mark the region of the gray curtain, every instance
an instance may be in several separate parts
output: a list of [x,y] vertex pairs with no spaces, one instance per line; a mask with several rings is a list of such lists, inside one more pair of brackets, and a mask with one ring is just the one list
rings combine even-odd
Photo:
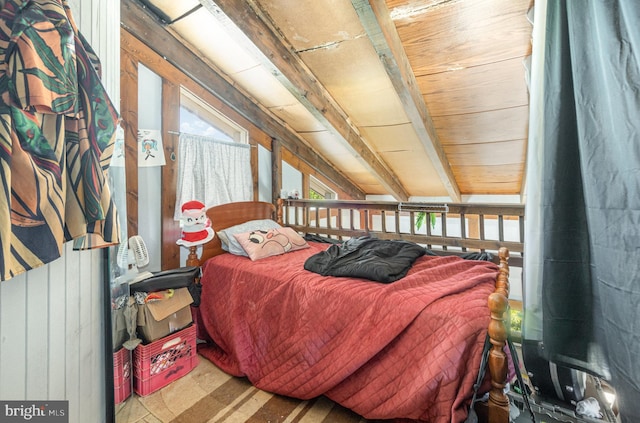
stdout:
[[529,140],[543,143],[538,182],[540,204],[528,205],[527,213],[538,212],[541,236],[537,251],[527,251],[539,259],[529,264],[541,267],[537,273],[542,280],[524,283],[541,283],[542,336],[548,360],[610,379],[617,392],[622,422],[640,422],[640,0],[551,1],[547,2],[544,61],[543,133]]

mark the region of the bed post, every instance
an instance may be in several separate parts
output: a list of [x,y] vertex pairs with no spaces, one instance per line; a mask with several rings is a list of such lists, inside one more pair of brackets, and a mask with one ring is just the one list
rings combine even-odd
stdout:
[[508,248],[499,248],[499,271],[496,281],[496,289],[489,297],[488,304],[491,315],[491,320],[488,328],[488,332],[492,346],[490,352],[488,364],[491,380],[491,389],[489,393],[488,408],[488,423],[509,423],[509,402],[504,390],[507,380],[507,357],[504,350],[507,333],[504,315],[508,308],[509,284],[509,267],[508,263],[509,255]]
[[197,247],[199,246],[190,246],[189,249],[189,253],[186,262],[186,266],[199,266],[200,264],[200,259],[198,258],[197,251]]
[[276,222],[281,225],[283,225],[283,213],[284,201],[281,197],[276,200]]

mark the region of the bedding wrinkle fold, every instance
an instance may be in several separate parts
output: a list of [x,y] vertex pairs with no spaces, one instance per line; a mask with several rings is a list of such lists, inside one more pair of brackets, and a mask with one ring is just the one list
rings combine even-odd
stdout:
[[476,376],[489,317],[487,298],[494,288],[497,267],[494,263],[466,260],[456,257],[420,256],[402,279],[388,284],[347,277],[324,276],[304,269],[304,263],[311,256],[327,249],[327,244],[309,242],[310,248],[253,262],[246,257],[225,254],[211,258],[203,266],[201,314],[202,330],[212,342],[198,346],[202,355],[233,376],[245,376],[259,389],[306,400],[323,394],[368,419],[402,418],[440,423],[464,420]]

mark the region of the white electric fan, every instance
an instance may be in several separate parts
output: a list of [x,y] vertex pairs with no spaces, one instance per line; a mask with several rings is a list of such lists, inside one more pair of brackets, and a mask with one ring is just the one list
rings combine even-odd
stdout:
[[[118,266],[125,272],[118,278],[123,283],[133,284],[153,276],[151,272],[145,271],[141,272],[139,268],[149,265],[149,254],[145,243],[141,236],[136,235],[129,238],[128,241],[120,244],[117,255],[117,260]],[[135,349],[137,345],[143,342],[137,336],[136,330],[137,326],[137,306],[131,297],[124,311],[125,318],[129,340],[125,341],[123,345],[126,349],[131,350]]]
[[138,269],[149,265],[149,254],[145,243],[141,236],[136,235],[129,238],[127,242],[121,243],[118,250],[117,259],[118,266],[125,272],[120,278],[123,282],[135,283],[153,276],[151,272],[146,271],[142,272]]

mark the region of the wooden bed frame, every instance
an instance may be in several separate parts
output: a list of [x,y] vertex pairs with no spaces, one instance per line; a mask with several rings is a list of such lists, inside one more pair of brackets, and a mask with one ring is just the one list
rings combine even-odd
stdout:
[[[505,324],[505,313],[508,308],[509,284],[509,249],[501,246],[498,251],[499,265],[499,272],[496,280],[495,291],[488,297],[488,305],[491,316],[488,331],[492,346],[489,354],[488,367],[491,380],[491,385],[488,403],[477,403],[476,409],[480,421],[491,423],[509,423],[509,401],[504,391],[507,381],[508,362],[504,349],[507,337],[507,330]],[[277,209],[273,204],[264,202],[239,202],[226,204],[210,208],[207,213],[215,232],[253,219],[273,219],[283,225],[283,212],[284,201],[279,200]],[[198,261],[195,248],[190,251],[191,266],[203,263],[209,258],[227,252],[222,249],[219,238],[215,236],[213,240],[203,246],[202,255]]]

